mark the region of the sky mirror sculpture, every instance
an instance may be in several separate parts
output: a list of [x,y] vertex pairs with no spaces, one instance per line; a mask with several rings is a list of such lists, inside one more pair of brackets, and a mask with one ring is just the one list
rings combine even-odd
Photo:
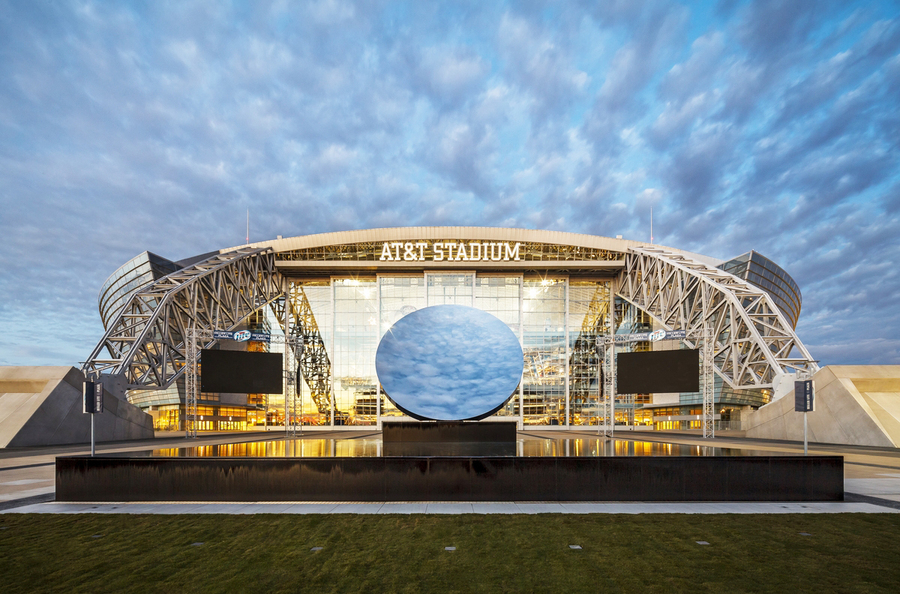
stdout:
[[402,412],[420,420],[473,420],[486,417],[500,409],[509,399],[519,384],[523,369],[523,352],[517,337],[507,325],[493,315],[474,308],[456,305],[438,305],[417,310],[398,320],[382,338],[376,353],[376,371],[386,395]]

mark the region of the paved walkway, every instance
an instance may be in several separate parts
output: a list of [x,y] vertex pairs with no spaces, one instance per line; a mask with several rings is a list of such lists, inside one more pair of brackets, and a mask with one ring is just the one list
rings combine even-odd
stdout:
[[[228,514],[271,513],[329,514],[338,513],[462,514],[607,513],[624,514],[653,513],[900,513],[900,449],[810,445],[810,454],[843,455],[845,463],[845,501],[813,503],[753,502],[675,503],[566,503],[550,502],[516,503],[512,502],[470,503],[445,502],[411,503],[288,502],[222,503],[191,502],[177,503],[112,503],[94,504],[54,502],[54,466],[56,456],[89,454],[89,446],[65,446],[42,448],[23,448],[0,450],[0,513],[146,513],[169,514],[194,513],[224,513]],[[621,439],[775,452],[802,453],[802,443],[755,440],[724,434],[710,441],[689,433],[621,432],[615,436]],[[245,442],[280,438],[279,433],[207,434],[189,442],[182,436],[162,436],[149,441],[102,444],[97,446],[97,453],[145,451],[149,449]],[[532,440],[568,438],[572,439],[597,437],[593,432],[530,431],[520,434],[521,439]],[[304,435],[314,439],[349,439],[372,436],[372,431],[357,432],[335,431]]]
[[869,503],[845,502],[802,503],[760,502],[686,503],[524,503],[502,502],[466,503],[444,502],[414,503],[263,503],[123,503],[95,504],[46,502],[11,508],[0,513],[53,513],[72,514],[95,513],[170,514],[356,514],[534,514],[553,513],[576,514],[635,514],[658,513],[709,514],[857,513],[900,513],[900,510]]
[[[54,499],[55,489],[55,461],[57,456],[90,455],[90,443],[81,445],[16,448],[0,449],[0,511],[23,501],[43,500],[48,501]],[[114,442],[97,444],[95,448],[97,454],[147,451],[153,449],[183,447],[187,444],[192,445],[209,445],[257,441],[269,439],[277,439],[283,436],[283,431],[278,433],[274,432],[208,434],[192,440],[185,439],[183,432],[174,434],[157,434],[157,439],[125,442]],[[330,433],[322,437],[335,435]]]

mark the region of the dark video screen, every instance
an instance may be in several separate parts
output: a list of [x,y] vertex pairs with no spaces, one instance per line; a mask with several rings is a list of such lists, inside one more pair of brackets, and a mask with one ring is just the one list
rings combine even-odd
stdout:
[[699,349],[684,349],[679,350],[624,353],[618,354],[616,360],[617,387],[616,392],[620,394],[643,394],[667,392],[699,392]]
[[201,365],[200,382],[202,392],[215,392],[261,394],[283,394],[283,366],[281,353],[266,353],[239,351],[213,350],[202,349],[200,361]]

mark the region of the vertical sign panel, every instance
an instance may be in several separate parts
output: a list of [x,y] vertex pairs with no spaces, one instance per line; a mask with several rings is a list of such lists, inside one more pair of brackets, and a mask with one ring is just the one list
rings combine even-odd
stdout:
[[810,412],[814,411],[814,399],[813,380],[804,380],[802,381],[795,381],[795,412]]
[[103,384],[99,382],[93,382],[85,381],[83,385],[83,413],[88,414],[103,413]]
[[94,404],[93,413],[103,413],[104,408],[103,393],[103,384],[98,382],[94,384]]
[[94,397],[96,384],[93,382],[85,381],[83,384],[83,413],[88,414],[93,414],[94,412],[95,401]]

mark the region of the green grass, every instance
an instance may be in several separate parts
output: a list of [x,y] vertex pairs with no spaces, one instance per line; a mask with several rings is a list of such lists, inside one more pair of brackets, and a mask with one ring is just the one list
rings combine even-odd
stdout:
[[4,515],[0,516],[0,592],[336,592],[900,592],[900,514],[718,515],[383,515]]

